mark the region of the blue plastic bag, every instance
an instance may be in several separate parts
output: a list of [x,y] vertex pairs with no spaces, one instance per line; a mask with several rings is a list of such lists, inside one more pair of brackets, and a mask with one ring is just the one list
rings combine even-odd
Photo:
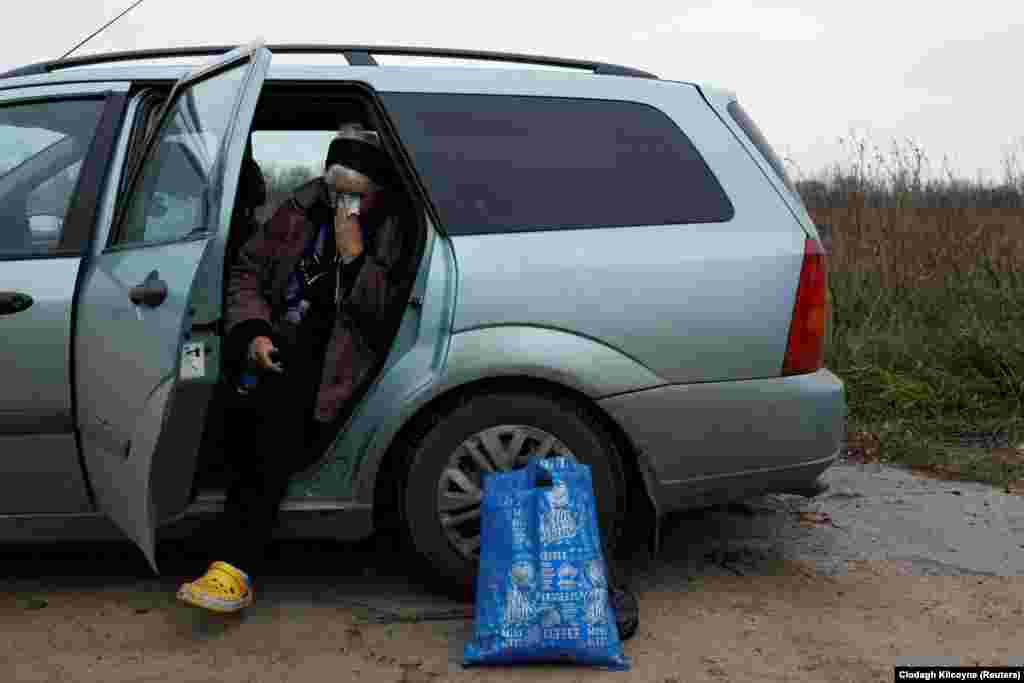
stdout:
[[483,665],[570,662],[628,672],[632,663],[623,651],[609,599],[608,571],[602,551],[590,468],[565,455],[542,460],[534,459],[522,470],[490,475],[485,479],[481,526],[481,555],[478,579],[474,636],[464,649],[465,666]]

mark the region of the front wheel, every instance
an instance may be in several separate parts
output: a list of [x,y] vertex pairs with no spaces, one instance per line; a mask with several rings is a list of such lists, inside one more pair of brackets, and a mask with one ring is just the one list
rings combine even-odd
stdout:
[[480,554],[481,506],[484,474],[520,469],[533,457],[566,452],[591,469],[601,534],[608,548],[625,507],[625,489],[621,463],[612,438],[590,414],[572,401],[528,393],[500,393],[475,397],[442,417],[411,447],[412,455],[404,489],[404,517],[412,545],[442,580],[459,595],[473,594]]

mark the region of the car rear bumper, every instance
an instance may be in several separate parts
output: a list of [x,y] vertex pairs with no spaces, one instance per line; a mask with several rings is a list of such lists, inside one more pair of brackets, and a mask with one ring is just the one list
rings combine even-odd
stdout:
[[818,476],[838,458],[845,437],[847,409],[842,381],[826,369],[800,376],[730,382],[665,386],[603,399],[600,404],[626,431],[637,450],[659,513],[775,491],[806,490],[813,486]]

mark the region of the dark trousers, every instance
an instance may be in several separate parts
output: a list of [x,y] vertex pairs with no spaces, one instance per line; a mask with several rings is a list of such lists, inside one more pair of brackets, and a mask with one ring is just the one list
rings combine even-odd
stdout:
[[259,385],[246,396],[232,396],[229,402],[225,437],[228,463],[232,476],[221,520],[222,525],[217,548],[218,558],[230,563],[252,576],[262,569],[277,520],[280,505],[285,497],[291,477],[313,463],[322,452],[326,429],[312,418],[317,384],[311,381],[309,372],[267,373],[261,377]]

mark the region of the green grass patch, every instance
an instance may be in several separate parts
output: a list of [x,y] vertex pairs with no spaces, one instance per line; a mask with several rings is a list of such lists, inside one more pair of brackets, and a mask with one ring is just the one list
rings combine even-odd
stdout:
[[1002,432],[1009,446],[1024,442],[1024,280],[1015,272],[1000,272],[991,267],[980,267],[973,270],[948,274],[943,281],[923,286],[893,285],[879,272],[834,273],[831,278],[834,310],[833,333],[827,363],[846,382],[851,431],[865,430],[878,436],[883,460],[1001,486],[1024,477],[1024,466],[997,461],[991,447],[962,447],[959,437],[965,433]]
[[1021,422],[990,421],[966,425],[961,422],[925,422],[910,420],[891,420],[877,423],[851,423],[851,429],[871,432],[879,438],[881,449],[881,462],[909,467],[943,478],[983,482],[1002,488],[1013,482],[1024,480],[1024,454],[1016,463],[1004,461],[1007,449],[960,445],[957,437],[965,432],[1003,432],[1010,435],[1010,442],[1016,444],[1024,440],[1024,427]]
[[46,608],[49,604],[49,601],[44,597],[32,595],[27,595],[25,596],[21,596],[16,599],[16,604],[19,609],[34,611]]

